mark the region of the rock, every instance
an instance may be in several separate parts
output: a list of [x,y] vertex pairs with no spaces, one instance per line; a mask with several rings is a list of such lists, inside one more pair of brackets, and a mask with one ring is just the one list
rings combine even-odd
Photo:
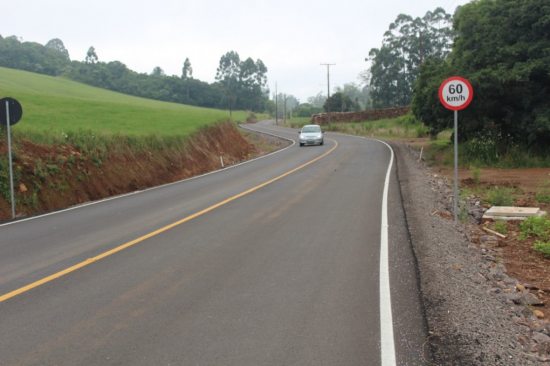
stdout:
[[499,281],[503,281],[505,277],[505,275],[501,269],[499,268],[495,268],[490,271],[490,275],[494,280]]
[[514,293],[507,293],[505,296],[507,300],[514,303],[515,304],[520,304],[521,300],[520,300],[522,296],[520,295],[522,294]]
[[493,256],[488,254],[484,254],[486,255],[483,255],[483,259],[487,261],[494,262],[496,262],[496,258]]
[[19,191],[22,193],[24,193],[28,191],[28,190],[25,184],[21,183],[19,186]]
[[531,293],[525,293],[523,297],[522,296],[523,303],[524,305],[535,306],[543,306],[544,304],[545,303],[541,300],[535,295]]
[[483,243],[496,243],[498,242],[498,238],[496,236],[488,235],[482,235],[480,238],[480,242]]
[[532,335],[532,339],[537,343],[537,350],[539,351],[544,350],[545,352],[550,351],[550,337],[542,333],[536,332]]
[[543,312],[539,310],[534,310],[533,313],[538,319],[543,319],[545,316]]
[[521,292],[525,291],[526,287],[521,284],[516,284],[516,290],[520,292]]

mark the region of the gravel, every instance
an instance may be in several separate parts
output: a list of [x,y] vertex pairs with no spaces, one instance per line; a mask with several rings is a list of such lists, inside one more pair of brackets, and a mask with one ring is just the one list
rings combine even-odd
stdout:
[[[499,263],[498,254],[490,246],[495,239],[487,235],[482,237],[479,244],[473,244],[472,233],[476,228],[468,223],[455,224],[452,219],[452,188],[445,178],[435,174],[418,159],[416,151],[403,144],[393,144],[397,159],[397,168],[412,244],[418,260],[422,295],[430,335],[428,341],[431,348],[433,365],[550,365],[550,338],[548,334],[548,322],[537,319],[529,305],[534,300],[531,293],[519,285],[519,281],[508,276],[503,265]],[[479,204],[473,201],[466,213],[473,223],[480,219]]]

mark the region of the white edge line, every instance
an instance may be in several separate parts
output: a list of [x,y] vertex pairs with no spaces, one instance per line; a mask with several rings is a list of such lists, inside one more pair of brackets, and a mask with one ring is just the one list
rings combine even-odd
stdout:
[[390,178],[394,157],[394,152],[390,145],[383,141],[374,139],[386,145],[389,149],[391,153],[391,157],[386,174],[383,195],[381,219],[380,267],[379,281],[380,303],[380,318],[381,340],[381,366],[392,366],[396,365],[396,360],[394,339],[392,311],[390,283],[389,264],[389,253],[388,232],[389,228],[388,219],[388,195]]
[[127,193],[98,200],[77,205],[64,209],[52,212],[30,217],[0,224],[0,227],[12,225],[24,222],[42,218],[94,205],[134,195],[152,190],[160,189],[166,187],[182,183],[225,171],[231,169],[271,156],[284,151],[292,147],[296,144],[295,140],[271,133],[259,131],[246,127],[238,126],[246,130],[264,134],[283,139],[292,142],[290,145],[284,148],[256,158],[233,165],[181,180],[161,185]]

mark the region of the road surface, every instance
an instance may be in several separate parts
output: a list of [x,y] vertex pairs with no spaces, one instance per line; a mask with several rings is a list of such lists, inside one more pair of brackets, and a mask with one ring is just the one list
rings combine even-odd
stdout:
[[[390,147],[378,141],[327,133],[324,146],[298,147],[298,143],[267,157],[201,177],[47,215],[0,226],[0,365],[402,365],[424,365],[426,331],[419,300],[414,257],[410,249]],[[379,262],[383,245],[384,189],[389,166],[387,190],[388,261]],[[266,122],[248,127],[296,140],[298,131],[273,126]],[[388,297],[383,295],[384,267],[389,273]]]

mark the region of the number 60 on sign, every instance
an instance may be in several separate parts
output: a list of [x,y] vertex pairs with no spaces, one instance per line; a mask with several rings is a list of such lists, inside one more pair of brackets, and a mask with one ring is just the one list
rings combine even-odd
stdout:
[[465,109],[471,102],[473,98],[473,89],[468,80],[458,76],[453,76],[443,81],[440,86],[439,91],[439,99],[445,108],[456,111]]

